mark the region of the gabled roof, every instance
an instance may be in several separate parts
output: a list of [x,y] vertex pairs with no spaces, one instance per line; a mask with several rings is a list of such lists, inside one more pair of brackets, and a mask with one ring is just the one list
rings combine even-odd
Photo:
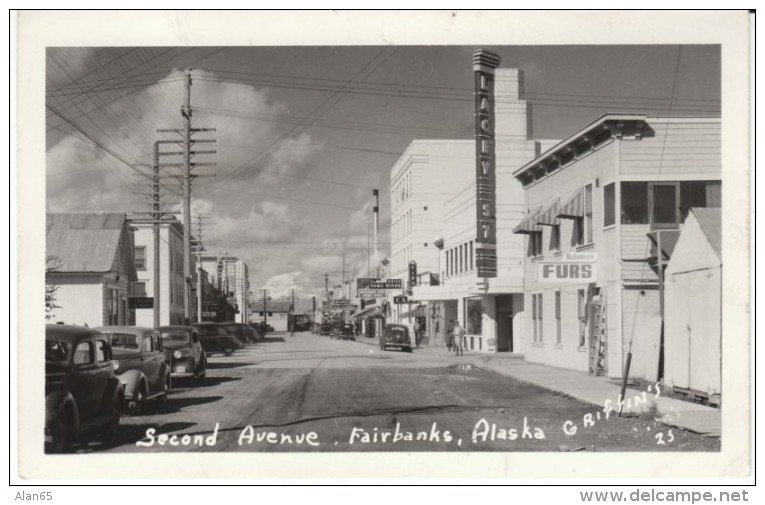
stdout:
[[694,207],[689,210],[696,217],[701,229],[708,241],[720,260],[722,260],[722,224],[721,219],[722,215],[721,208],[709,207],[704,208],[700,207]]
[[129,271],[132,264],[132,251],[127,251],[126,244],[121,242],[126,226],[126,218],[124,214],[111,213],[101,214],[46,214],[46,255],[54,257],[57,272],[102,273],[111,271],[120,244],[124,248],[123,253],[128,255],[125,259]]

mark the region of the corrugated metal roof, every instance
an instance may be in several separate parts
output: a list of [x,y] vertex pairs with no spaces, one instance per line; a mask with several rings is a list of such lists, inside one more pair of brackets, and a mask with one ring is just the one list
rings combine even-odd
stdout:
[[697,207],[689,209],[695,216],[705,236],[720,260],[722,260],[722,223],[721,219],[722,215],[721,208],[709,207],[707,208]]
[[53,257],[56,262],[56,270],[60,272],[106,272],[111,270],[120,240],[123,229],[125,218],[124,214],[110,213],[102,214],[47,214],[46,254]]

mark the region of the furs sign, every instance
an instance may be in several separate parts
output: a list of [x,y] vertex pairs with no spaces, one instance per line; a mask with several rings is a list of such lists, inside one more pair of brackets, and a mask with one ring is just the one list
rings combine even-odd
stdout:
[[536,280],[540,283],[587,283],[596,281],[596,253],[566,253],[562,256],[560,261],[550,262],[540,262],[536,264]]
[[497,277],[496,229],[496,203],[495,194],[496,190],[495,129],[494,91],[495,69],[499,66],[501,59],[499,55],[485,50],[478,50],[473,55],[473,68],[475,76],[475,128],[476,150],[476,263],[477,277],[482,278]]

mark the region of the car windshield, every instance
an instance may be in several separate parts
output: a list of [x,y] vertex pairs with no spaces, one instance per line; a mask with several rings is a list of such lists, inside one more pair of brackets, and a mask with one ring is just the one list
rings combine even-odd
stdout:
[[66,362],[69,352],[70,347],[68,343],[60,341],[56,339],[46,339],[45,344],[45,354],[46,360],[50,360],[62,363]]
[[233,333],[238,335],[242,333],[242,327],[241,327],[237,325],[226,325],[225,328],[228,332]]
[[171,332],[162,332],[161,336],[164,343],[188,343],[189,339],[189,334],[185,332],[181,331],[173,331]]
[[106,335],[112,348],[135,349],[137,350],[139,347],[138,341],[138,337],[132,334],[112,333],[107,333]]
[[228,334],[224,327],[216,326],[196,326],[200,336],[203,336],[227,335]]
[[387,329],[388,333],[392,335],[403,335],[407,333],[407,332],[406,328],[398,327],[390,327],[388,328]]

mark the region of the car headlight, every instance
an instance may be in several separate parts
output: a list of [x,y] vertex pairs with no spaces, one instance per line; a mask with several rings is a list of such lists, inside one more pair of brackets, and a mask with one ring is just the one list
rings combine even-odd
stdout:
[[180,359],[183,357],[183,353],[179,350],[177,350],[173,353],[173,357],[176,359]]

